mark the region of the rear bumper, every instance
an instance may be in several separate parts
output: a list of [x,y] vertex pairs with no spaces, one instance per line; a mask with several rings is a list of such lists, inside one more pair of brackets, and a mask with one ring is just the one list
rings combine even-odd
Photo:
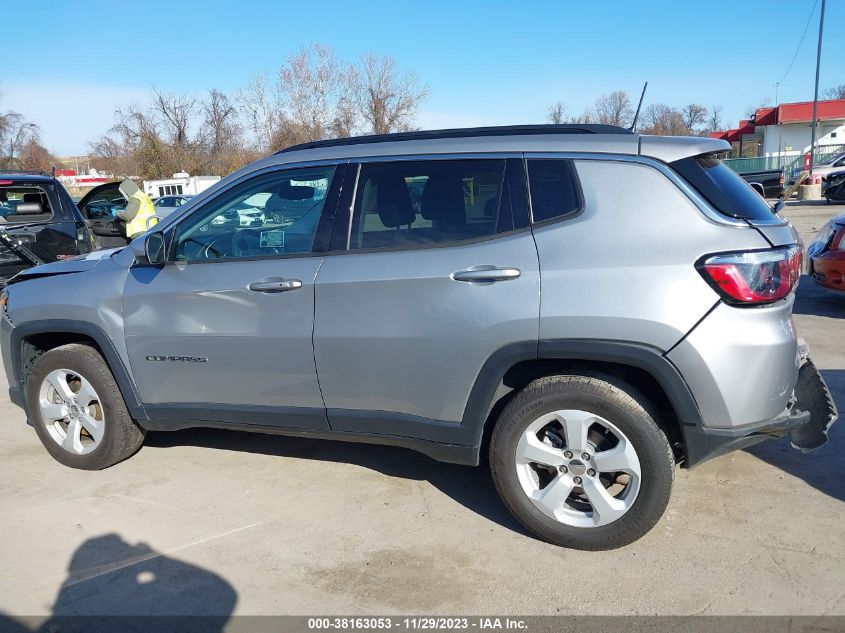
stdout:
[[816,283],[823,287],[834,290],[845,291],[845,251],[827,251],[811,258],[810,263],[810,273]]
[[793,447],[804,452],[818,448],[826,443],[829,428],[838,419],[838,413],[832,397],[822,377],[808,357],[804,356],[794,394],[789,405],[781,414],[763,422],[732,428],[709,428],[702,425],[683,427],[686,458],[684,466],[690,468],[715,457],[753,445],[767,439],[779,438],[789,434]]
[[679,343],[666,354],[684,377],[698,405],[705,426],[730,432],[767,425],[780,418],[789,404],[796,382],[801,360],[791,313],[794,297],[773,305],[754,308],[739,308],[720,303]]

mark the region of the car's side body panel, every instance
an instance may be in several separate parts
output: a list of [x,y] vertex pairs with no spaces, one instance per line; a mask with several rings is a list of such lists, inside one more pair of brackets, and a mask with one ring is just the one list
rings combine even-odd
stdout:
[[709,221],[683,192],[658,170],[650,165],[626,160],[576,159],[575,163],[584,196],[585,210],[577,217],[533,228],[540,258],[542,285],[540,339],[574,338],[631,341],[669,351],[720,299],[690,263],[707,253],[769,246],[759,233],[748,226],[734,228]]
[[[221,407],[298,407],[322,409],[323,404],[315,371],[311,337],[314,308],[314,280],[321,261],[320,256],[195,264],[169,264],[163,268],[134,268],[130,270],[123,293],[123,319],[127,350],[134,376],[145,403],[208,408]],[[247,285],[271,276],[299,280],[303,286],[290,292],[270,294],[249,290]]]
[[[473,384],[486,359],[498,349],[512,342],[537,340],[539,312],[539,273],[536,250],[530,231],[524,230],[493,239],[439,248],[329,255],[324,262],[317,280],[314,349],[322,390],[333,428],[355,428],[355,418],[331,412],[336,409],[389,411],[445,422],[460,422]],[[487,284],[464,283],[450,278],[454,272],[485,265],[519,269],[519,278]]]

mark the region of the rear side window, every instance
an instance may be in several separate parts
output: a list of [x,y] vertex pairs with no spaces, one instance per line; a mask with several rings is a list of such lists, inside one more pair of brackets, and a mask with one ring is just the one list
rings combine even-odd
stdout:
[[579,212],[582,207],[580,191],[571,161],[563,159],[528,159],[528,172],[533,221],[536,223],[568,216]]
[[673,169],[678,173],[691,185],[719,212],[731,217],[753,221],[772,221],[773,213],[767,203],[737,174],[723,163],[713,154],[681,159],[670,164]]
[[361,166],[353,212],[349,249],[361,249],[410,247],[461,241],[489,236],[514,229],[510,187],[506,173],[506,161],[502,159],[473,159],[469,160],[445,160],[405,161],[365,164]]

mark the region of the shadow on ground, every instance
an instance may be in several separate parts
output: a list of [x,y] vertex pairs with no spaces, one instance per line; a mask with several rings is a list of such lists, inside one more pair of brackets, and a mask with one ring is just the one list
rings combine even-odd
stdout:
[[[817,285],[810,275],[802,275],[796,295],[796,299],[793,309],[794,314],[809,315],[845,319],[845,292],[828,291]],[[841,336],[845,336],[845,321],[842,326],[843,332]]]
[[525,530],[506,510],[498,497],[487,466],[471,467],[438,462],[419,453],[403,448],[347,442],[226,430],[197,428],[171,432],[148,433],[144,446],[164,448],[188,445],[224,450],[352,464],[372,470],[388,476],[428,482],[460,504],[494,522],[521,534],[526,534]]
[[40,625],[34,624],[25,617],[13,619],[0,614],[0,633],[25,633],[36,630],[40,633],[83,633],[147,631],[167,632],[202,631],[208,633],[221,632],[234,610],[238,594],[227,581],[213,572],[161,554],[144,543],[129,544],[116,534],[112,533],[86,540],[75,552],[69,564],[67,578],[60,588],[52,608],[52,616]]

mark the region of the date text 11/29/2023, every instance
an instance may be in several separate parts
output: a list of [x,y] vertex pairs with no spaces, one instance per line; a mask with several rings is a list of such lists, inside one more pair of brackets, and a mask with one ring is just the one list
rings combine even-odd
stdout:
[[449,630],[527,630],[527,624],[524,619],[504,617],[436,617],[416,616],[414,617],[349,617],[309,618],[307,625],[309,630],[408,630],[444,631]]

